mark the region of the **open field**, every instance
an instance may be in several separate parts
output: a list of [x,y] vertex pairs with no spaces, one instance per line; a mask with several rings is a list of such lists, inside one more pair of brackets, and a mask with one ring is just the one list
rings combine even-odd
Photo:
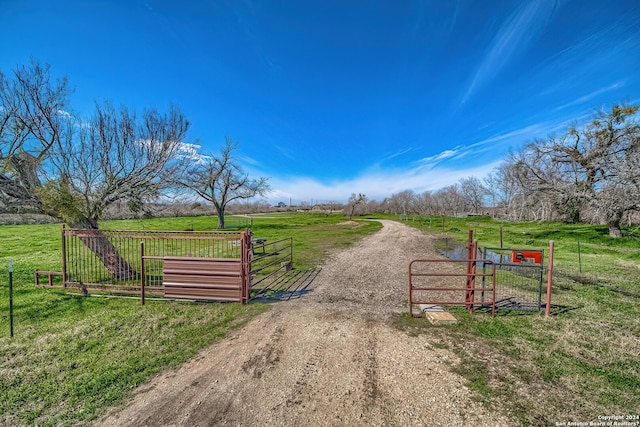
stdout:
[[[452,351],[460,361],[450,368],[464,377],[477,400],[492,410],[502,410],[517,425],[547,425],[563,421],[597,421],[597,416],[639,414],[640,404],[640,283],[632,273],[640,270],[638,239],[633,237],[612,241],[599,227],[528,223],[524,224],[497,223],[485,218],[446,219],[444,230],[449,238],[463,241],[471,227],[482,246],[499,246],[499,227],[503,227],[504,246],[538,248],[547,246],[549,238],[556,241],[556,270],[574,271],[575,275],[559,276],[552,302],[566,309],[548,320],[539,314],[500,315],[493,319],[482,314],[473,317],[460,310],[453,310],[460,323],[452,327],[434,326],[401,313],[394,315],[392,323],[402,334],[426,340],[431,348]],[[59,291],[34,288],[32,275],[35,269],[60,270],[60,225],[2,226],[0,236],[0,424],[70,425],[87,423],[99,416],[106,407],[119,404],[132,389],[166,367],[177,367],[216,340],[269,308],[260,304],[198,304],[151,302],[142,307],[137,300],[70,297]],[[345,217],[290,213],[272,218],[254,218],[253,235],[270,239],[293,237],[295,268],[312,268],[364,236],[380,229],[376,222],[347,222]],[[210,229],[215,221],[213,217],[112,221],[102,225],[106,228],[197,230]],[[9,338],[7,271],[8,260],[14,263],[15,338]],[[406,222],[428,232],[442,232],[442,226],[436,219]],[[581,240],[583,274],[579,272],[576,241]]]

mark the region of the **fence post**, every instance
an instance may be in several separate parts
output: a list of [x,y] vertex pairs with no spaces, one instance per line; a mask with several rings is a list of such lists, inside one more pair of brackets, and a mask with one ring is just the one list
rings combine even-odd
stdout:
[[553,264],[554,248],[554,242],[552,239],[549,243],[549,263],[548,268],[547,287],[546,304],[545,313],[545,317],[550,317],[551,303],[552,277]]
[[293,265],[293,238],[291,237],[289,241],[290,247],[290,260],[292,267]]
[[9,277],[9,294],[10,328],[10,337],[14,337],[14,333],[13,310],[13,291],[12,268],[12,261],[9,261],[8,269]]
[[580,242],[578,239],[577,243],[578,245],[578,254],[579,268],[579,272],[582,273],[581,255],[581,249]]
[[66,287],[67,277],[66,253],[67,249],[66,244],[66,234],[65,225],[63,222],[62,227],[62,233],[61,231],[62,237],[61,247],[62,249],[62,281],[63,287]]
[[475,286],[475,276],[472,275],[475,274],[475,263],[477,248],[477,243],[473,239],[473,230],[469,230],[468,237],[467,275],[466,282],[466,290],[465,299],[466,307],[471,315],[473,312],[474,288]]
[[145,256],[144,241],[140,242],[141,265],[141,305],[145,305],[145,293],[146,277],[145,260]]

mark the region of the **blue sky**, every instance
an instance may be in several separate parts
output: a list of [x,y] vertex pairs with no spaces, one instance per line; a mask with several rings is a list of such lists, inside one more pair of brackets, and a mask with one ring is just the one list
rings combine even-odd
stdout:
[[227,135],[239,141],[243,166],[251,175],[269,176],[273,191],[268,198],[272,202],[345,201],[354,191],[379,200],[401,190],[436,190],[468,176],[485,177],[512,148],[563,130],[570,122],[587,120],[595,107],[640,101],[640,4],[637,0],[497,1],[414,0],[222,1],[74,1],[0,0],[0,67],[4,72],[34,57],[51,65],[53,74],[67,76],[76,90],[71,101],[77,114],[89,115],[95,101],[109,100],[136,109],[180,104],[193,124],[187,141],[201,144],[204,152],[217,151]]

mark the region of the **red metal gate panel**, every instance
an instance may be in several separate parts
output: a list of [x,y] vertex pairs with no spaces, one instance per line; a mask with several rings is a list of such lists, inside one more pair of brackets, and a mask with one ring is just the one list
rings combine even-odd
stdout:
[[242,260],[230,258],[203,258],[181,257],[164,257],[163,262],[163,274],[164,296],[168,298],[175,298],[242,302],[246,299],[244,295],[245,291]]

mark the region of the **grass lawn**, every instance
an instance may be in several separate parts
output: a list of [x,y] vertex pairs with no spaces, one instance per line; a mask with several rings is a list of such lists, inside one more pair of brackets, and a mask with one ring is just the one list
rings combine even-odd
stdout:
[[[452,310],[460,321],[452,327],[432,326],[423,319],[397,318],[397,327],[412,334],[430,334],[439,345],[452,349],[463,361],[456,369],[466,377],[478,400],[490,406],[494,403],[503,404],[521,425],[554,425],[561,422],[599,422],[598,416],[640,414],[640,237],[631,235],[621,239],[610,239],[606,227],[552,223],[500,223],[484,217],[462,218],[446,218],[443,231],[442,218],[409,219],[406,223],[428,231],[445,233],[450,238],[461,242],[466,241],[469,229],[473,229],[475,237],[483,247],[499,247],[501,227],[504,247],[548,249],[548,240],[555,241],[554,284],[552,303],[566,307],[567,311],[547,319],[541,314],[499,314],[494,318],[479,314],[470,317],[465,310]],[[582,251],[578,257],[578,240]]]
[[[263,304],[191,303],[148,301],[143,307],[136,299],[85,298],[66,295],[64,291],[34,287],[34,269],[61,271],[61,225],[18,225],[0,227],[0,387],[0,425],[71,425],[84,424],[94,419],[107,407],[123,401],[128,392],[151,376],[169,367],[176,367],[192,357],[199,351],[269,307]],[[266,218],[255,217],[252,228],[256,236],[273,240],[292,236],[294,243],[294,267],[301,269],[313,268],[325,260],[328,255],[379,229],[380,223],[364,222],[359,226],[348,224],[342,215],[289,214]],[[106,222],[100,225],[106,229],[124,229],[207,230],[215,227],[216,219],[212,217],[170,218]],[[9,320],[8,262],[13,261],[14,308],[14,337],[10,339]],[[249,225],[249,218],[240,218],[230,222],[243,226]]]

